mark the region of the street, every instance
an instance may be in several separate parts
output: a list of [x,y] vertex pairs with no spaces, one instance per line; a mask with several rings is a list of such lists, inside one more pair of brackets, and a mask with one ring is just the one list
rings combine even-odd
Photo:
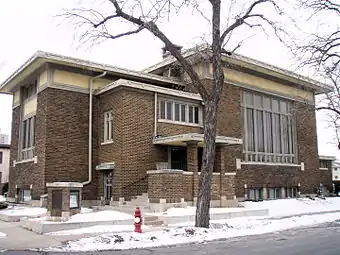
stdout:
[[[197,254],[201,255],[205,254],[218,255],[222,255],[226,254],[231,255],[265,255],[269,254],[282,255],[309,255],[313,254],[322,255],[336,255],[340,254],[340,221],[307,228],[295,229],[278,233],[230,239],[225,241],[216,242],[205,244],[191,245],[167,248],[155,248],[134,250],[114,251],[108,251],[83,253],[73,253],[79,255],[119,255],[140,255],[161,254],[159,255],[181,254],[192,255]],[[5,251],[1,254],[8,255],[62,255],[71,253],[37,252],[9,251]]]

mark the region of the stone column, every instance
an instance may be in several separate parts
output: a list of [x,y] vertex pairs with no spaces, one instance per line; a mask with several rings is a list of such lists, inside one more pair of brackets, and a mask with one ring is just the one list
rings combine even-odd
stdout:
[[226,180],[225,171],[226,173],[225,164],[225,147],[224,145],[220,145],[216,147],[215,167],[215,170],[220,173],[220,199],[224,198],[226,195],[226,186],[225,188],[226,182],[225,178]]
[[198,149],[197,142],[188,142],[187,145],[187,171],[192,172],[193,172],[193,198],[194,202],[196,197],[197,199],[198,189],[198,182],[199,178],[198,173]]

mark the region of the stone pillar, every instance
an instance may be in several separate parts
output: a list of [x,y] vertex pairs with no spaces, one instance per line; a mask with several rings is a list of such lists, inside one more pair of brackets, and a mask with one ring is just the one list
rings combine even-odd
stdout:
[[81,183],[73,182],[54,182],[52,183],[48,183],[46,184],[48,196],[47,199],[47,203],[48,215],[53,217],[56,221],[58,219],[67,218],[75,214],[80,212],[81,208],[81,199],[82,189],[83,185]]
[[225,188],[226,182],[225,178],[226,180],[225,171],[226,173],[225,164],[225,146],[221,145],[220,145],[216,147],[215,167],[215,170],[220,173],[220,199],[226,196],[226,186]]
[[198,183],[199,179],[198,172],[198,149],[197,142],[188,142],[187,145],[187,171],[192,172],[193,172],[193,196],[194,198],[197,197],[198,193]]
[[268,192],[266,187],[263,187],[263,195],[262,193],[263,197],[263,201],[264,200],[268,199]]
[[286,191],[284,187],[282,187],[281,190],[281,198],[286,198]]

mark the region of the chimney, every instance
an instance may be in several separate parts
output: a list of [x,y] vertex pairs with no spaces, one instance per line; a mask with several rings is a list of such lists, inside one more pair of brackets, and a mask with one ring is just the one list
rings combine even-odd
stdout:
[[[162,55],[163,59],[164,59],[170,56],[171,54],[167,49],[165,45],[163,48],[162,46]],[[176,45],[175,44],[176,49],[181,52],[182,48],[182,46]]]

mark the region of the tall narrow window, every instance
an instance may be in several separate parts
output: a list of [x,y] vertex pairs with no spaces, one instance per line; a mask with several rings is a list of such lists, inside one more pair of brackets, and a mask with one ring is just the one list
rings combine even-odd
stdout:
[[172,120],[173,116],[172,109],[172,104],[173,106],[172,102],[167,102],[166,107],[166,119],[168,120]]
[[181,122],[186,122],[186,105],[181,104]]
[[3,162],[3,153],[4,152],[0,151],[0,164],[4,163]]
[[104,142],[107,142],[112,141],[113,137],[113,128],[112,130],[113,123],[113,119],[112,112],[110,111],[104,113]]
[[180,105],[177,103],[175,103],[175,116],[174,117],[175,121],[180,121]]
[[194,114],[193,110],[194,112],[193,106],[189,106],[189,123],[193,123]]
[[291,106],[289,101],[249,92],[244,92],[242,95],[242,116],[244,148],[244,160],[249,161],[287,163],[295,163],[295,153],[294,149],[295,145],[294,127],[294,123],[291,111]]
[[21,151],[20,156],[19,156],[21,160],[30,159],[34,157],[35,155],[35,116],[31,117],[23,120],[21,127]]

